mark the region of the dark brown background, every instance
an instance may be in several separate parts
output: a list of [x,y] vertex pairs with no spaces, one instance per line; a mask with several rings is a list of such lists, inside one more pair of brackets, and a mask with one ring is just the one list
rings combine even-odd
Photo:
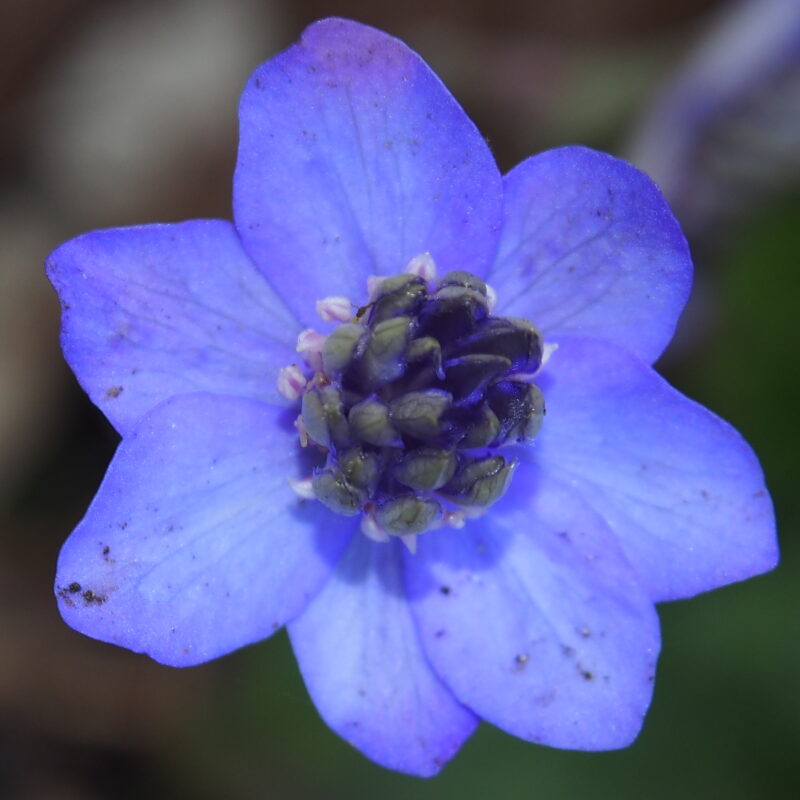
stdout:
[[[0,736],[0,798],[382,798],[776,798],[796,796],[800,658],[797,469],[800,347],[796,324],[800,302],[797,166],[767,134],[782,123],[796,137],[800,116],[797,94],[780,95],[778,123],[758,109],[797,72],[796,53],[783,56],[777,78],[743,100],[695,145],[689,172],[722,186],[699,214],[692,192],[671,197],[692,239],[699,283],[676,344],[662,366],[673,382],[735,423],[760,452],[778,510],[784,549],[784,565],[774,574],[662,609],[665,642],[652,709],[638,743],[626,751],[607,754],[565,753],[527,745],[484,725],[439,779],[423,783],[373,766],[326,729],[307,698],[283,635],[205,666],[179,672],[81,636],[60,622],[50,585],[58,549],[90,500],[116,444],[116,435],[85,398],[59,357],[57,301],[42,275],[42,260],[61,241],[90,228],[230,214],[230,181],[236,153],[236,108],[240,89],[252,68],[292,41],[313,19],[337,13],[377,25],[407,40],[439,72],[487,136],[503,169],[548,145],[581,142],[632,157],[647,151],[637,133],[668,83],[727,4],[706,0],[652,3],[639,0],[404,0],[400,3],[260,0],[119,2],[96,0],[3,0],[0,4]],[[720,152],[735,166],[750,158],[755,177],[719,172]],[[686,163],[644,163],[666,184]],[[743,116],[756,143],[729,137]],[[731,71],[740,52],[730,44]],[[666,141],[682,132],[660,129]]]

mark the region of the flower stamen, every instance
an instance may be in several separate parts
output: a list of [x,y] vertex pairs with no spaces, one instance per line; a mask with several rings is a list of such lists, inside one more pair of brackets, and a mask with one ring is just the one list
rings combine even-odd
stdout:
[[437,267],[433,258],[430,253],[426,252],[412,258],[405,268],[404,273],[418,277],[428,283],[432,282],[436,279],[437,273]]
[[327,322],[331,321],[348,322],[352,319],[354,306],[346,297],[338,296],[332,296],[316,301],[316,311],[322,320]]
[[330,297],[316,303],[323,320],[341,322],[327,337],[311,329],[301,332],[297,347],[314,374],[306,376],[293,364],[278,375],[283,394],[303,402],[297,424],[301,446],[315,445],[321,459],[310,480],[291,484],[302,498],[312,496],[339,514],[361,517],[361,531],[372,540],[384,542],[396,536],[414,553],[418,534],[443,526],[458,528],[504,496],[519,462],[500,453],[504,445],[529,442],[537,435],[545,413],[542,392],[531,381],[553,349],[545,346],[537,329],[528,320],[490,315],[492,292],[480,278],[463,271],[451,271],[432,284],[436,271],[434,259],[427,252],[411,260],[403,273],[369,281],[370,301],[353,316],[353,306],[346,298]]
[[289,477],[287,481],[292,489],[301,499],[308,500],[312,500],[316,499],[313,487],[312,479],[311,477],[300,479],[296,479]]
[[298,336],[296,350],[313,370],[318,371],[322,369],[322,350],[327,337],[313,329],[304,329]]
[[302,395],[307,382],[306,377],[296,364],[279,369],[277,384],[278,391],[282,396],[291,401],[298,400]]

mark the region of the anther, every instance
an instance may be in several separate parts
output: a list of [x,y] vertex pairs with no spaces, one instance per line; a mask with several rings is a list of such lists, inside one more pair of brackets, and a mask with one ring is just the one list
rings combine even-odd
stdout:
[[309,366],[316,371],[323,369],[322,356],[322,352],[326,336],[312,329],[305,329],[298,336],[296,347],[296,351],[301,354],[304,359]]
[[379,526],[375,518],[373,511],[367,507],[365,507],[361,522],[361,530],[364,535],[371,540],[380,543],[385,543],[390,541],[390,535]]
[[386,280],[386,276],[372,275],[367,276],[367,295],[370,301],[374,301],[380,286]]
[[333,296],[316,301],[316,312],[323,321],[330,321],[347,322],[351,320],[353,316],[353,307],[349,300],[345,297],[339,296]]
[[316,499],[316,495],[314,491],[312,478],[296,479],[289,477],[287,481],[291,489],[296,493],[299,498],[306,500],[311,500]]
[[300,398],[306,385],[307,381],[305,376],[301,370],[294,364],[281,368],[278,373],[277,388],[280,394],[290,401],[294,401]]
[[404,272],[422,278],[424,281],[429,283],[435,280],[437,272],[437,268],[434,260],[430,253],[426,252],[412,258],[407,265]]

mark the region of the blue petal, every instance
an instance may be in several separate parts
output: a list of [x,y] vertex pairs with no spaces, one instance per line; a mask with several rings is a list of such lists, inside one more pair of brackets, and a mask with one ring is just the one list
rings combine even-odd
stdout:
[[235,218],[245,247],[298,317],[311,324],[314,298],[342,294],[355,301],[365,297],[367,275],[399,273],[411,258],[429,250],[441,270],[464,269],[483,275],[494,252],[502,213],[502,181],[487,145],[465,113],[423,61],[404,44],[377,30],[347,20],[327,19],[308,27],[299,43],[259,68],[248,82],[240,105],[240,146],[234,193]]
[[299,326],[244,253],[232,224],[223,221],[198,220],[182,223],[96,231],[71,240],[54,251],[48,261],[48,273],[61,298],[63,309],[62,343],[65,356],[85,390],[120,432],[126,434],[144,413],[171,395],[202,390],[285,404],[276,389],[277,369],[298,359],[294,347]]
[[756,575],[776,566],[778,555],[772,506],[757,459],[745,441],[731,426],[673,389],[650,368],[617,347],[590,340],[563,340],[539,381],[546,398],[548,413],[535,450],[525,455],[571,484],[612,527],[629,559],[656,601],[677,599]]
[[506,498],[481,521],[468,524],[462,531],[441,532],[421,537],[417,556],[407,558],[408,589],[426,652],[436,672],[459,699],[481,717],[518,737],[555,747],[594,750],[624,747],[636,737],[650,701],[659,641],[658,620],[651,602],[635,581],[633,573],[603,521],[573,493],[529,469],[519,471]]
[[287,476],[298,477],[296,434],[282,410],[255,401],[200,394],[175,397],[150,412],[120,445],[88,514],[65,543],[58,564],[56,588],[61,613],[69,625],[90,636],[144,653],[163,663],[182,667],[202,662],[268,636],[301,611],[330,574],[354,527],[352,520],[334,515],[320,504],[300,501],[287,483]]
[[362,536],[355,537],[334,576],[303,613],[288,628],[304,679],[318,710],[330,727],[370,758],[385,767],[421,776],[434,775],[451,758],[477,725],[476,717],[458,703],[432,672],[423,653],[404,593],[399,541],[378,545]]
[[528,318],[541,328],[546,339],[558,341],[564,335],[594,336],[626,347],[648,362],[655,361],[670,340],[691,287],[692,267],[686,240],[659,190],[647,176],[621,160],[581,147],[567,147],[548,151],[524,161],[505,177],[505,219],[496,261],[487,279],[498,294],[498,312]]

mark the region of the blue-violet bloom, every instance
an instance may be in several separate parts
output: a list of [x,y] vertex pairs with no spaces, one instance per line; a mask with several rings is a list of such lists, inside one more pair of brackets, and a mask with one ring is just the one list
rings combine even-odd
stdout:
[[777,560],[773,513],[758,461],[735,429],[672,389],[651,367],[671,338],[690,289],[691,263],[686,241],[655,184],[629,164],[583,147],[563,147],[531,157],[502,178],[484,139],[427,65],[403,43],[355,22],[329,18],[307,28],[300,42],[258,68],[245,87],[240,108],[241,135],[233,198],[235,222],[203,220],[96,231],[66,242],[52,254],[47,268],[63,302],[63,351],[82,386],[123,437],[96,498],[60,554],[55,589],[63,619],[79,631],[175,666],[195,665],[257,641],[286,625],[311,698],[330,727],[377,763],[422,777],[437,773],[483,719],[520,738],[556,747],[595,750],[623,747],[635,739],[650,701],[660,640],[654,603],[694,595],[771,569]]

